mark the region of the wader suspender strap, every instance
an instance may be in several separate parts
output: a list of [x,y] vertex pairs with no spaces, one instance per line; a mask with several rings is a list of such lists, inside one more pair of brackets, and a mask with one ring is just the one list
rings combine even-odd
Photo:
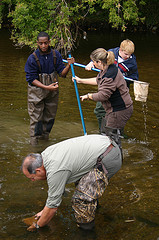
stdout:
[[37,63],[37,64],[39,68],[40,74],[42,72],[41,69],[41,67],[40,62],[34,50],[33,54]]
[[[34,50],[33,54],[37,63],[37,64],[39,68],[40,73],[42,73],[41,68],[40,62],[38,58],[36,53],[35,52]],[[56,62],[57,58],[55,50],[52,49],[53,54],[53,58],[55,70],[56,70]]]
[[108,172],[105,167],[102,161],[103,158],[110,152],[113,147],[114,147],[112,143],[107,147],[107,148],[105,152],[98,157],[97,162],[97,166],[99,170],[103,168],[104,173],[105,173],[107,176]]

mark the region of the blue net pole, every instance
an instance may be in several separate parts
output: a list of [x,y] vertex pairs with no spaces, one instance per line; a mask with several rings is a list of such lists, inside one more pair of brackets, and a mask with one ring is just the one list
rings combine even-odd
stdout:
[[[78,91],[77,84],[76,80],[74,78],[74,84],[77,100],[80,113],[80,115],[82,123],[84,134],[85,135],[87,135],[85,125],[82,111],[80,99]],[[75,74],[73,64],[71,64],[71,68],[72,76],[75,77]],[[69,52],[68,57],[71,58],[71,54]]]

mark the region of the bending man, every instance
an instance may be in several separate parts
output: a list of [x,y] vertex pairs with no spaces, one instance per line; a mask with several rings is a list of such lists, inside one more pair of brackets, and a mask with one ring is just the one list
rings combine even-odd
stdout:
[[77,226],[84,229],[90,229],[94,227],[94,221],[97,204],[97,199],[101,197],[110,179],[120,168],[122,164],[122,159],[120,150],[118,146],[115,142],[110,140],[107,136],[94,134],[94,135],[81,136],[60,142],[49,147],[40,154],[29,154],[23,161],[22,166],[22,170],[25,176],[33,181],[40,180],[47,180],[48,186],[48,197],[44,209],[35,215],[39,219],[35,225],[34,223],[27,229],[31,231],[37,228],[45,226],[52,219],[61,203],[63,194],[65,189],[65,185],[72,182],[76,183],[76,188],[72,200],[72,206],[74,210]]

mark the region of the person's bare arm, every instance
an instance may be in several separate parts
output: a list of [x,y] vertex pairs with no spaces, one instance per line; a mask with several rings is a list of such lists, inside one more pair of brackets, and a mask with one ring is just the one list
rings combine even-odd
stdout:
[[64,77],[66,76],[70,69],[71,63],[72,65],[75,61],[75,60],[72,56],[71,58],[67,58],[68,63],[61,73],[61,76]]
[[41,88],[47,90],[54,91],[58,89],[58,83],[56,82],[57,83],[53,83],[49,85],[45,85],[43,84],[39,81],[35,79],[32,83],[33,85]]
[[41,227],[42,227],[48,224],[55,214],[57,210],[57,208],[49,208],[46,206],[45,206],[42,212],[41,216],[37,222],[37,224]]
[[55,214],[57,210],[57,208],[48,208],[46,205],[43,210],[36,215],[38,219],[38,220],[36,224],[34,223],[26,230],[31,231],[35,231],[37,228],[42,227],[43,227],[49,223]]
[[46,203],[46,204],[42,211],[38,212],[35,216],[35,222],[26,230],[31,231],[35,231],[38,226],[41,227],[47,225],[54,216],[58,208],[53,206],[60,206],[61,200],[62,202],[62,197],[64,192],[66,183],[71,173],[70,171],[59,171],[53,175],[49,183],[49,186],[51,186],[49,189],[49,196],[51,196],[51,200],[48,196]]
[[72,76],[72,80],[74,83],[74,78],[78,84],[79,83],[80,83],[92,85],[97,85],[96,78],[97,77],[91,78],[85,78],[87,79],[77,77],[77,76],[73,77]]

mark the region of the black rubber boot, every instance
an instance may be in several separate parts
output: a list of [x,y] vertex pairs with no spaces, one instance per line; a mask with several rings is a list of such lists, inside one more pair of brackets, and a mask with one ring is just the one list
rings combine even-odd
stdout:
[[82,229],[85,230],[92,230],[95,226],[95,224],[94,219],[92,222],[86,223],[77,223],[77,226]]
[[32,146],[36,146],[38,143],[38,139],[35,135],[35,137],[30,137],[30,143]]

